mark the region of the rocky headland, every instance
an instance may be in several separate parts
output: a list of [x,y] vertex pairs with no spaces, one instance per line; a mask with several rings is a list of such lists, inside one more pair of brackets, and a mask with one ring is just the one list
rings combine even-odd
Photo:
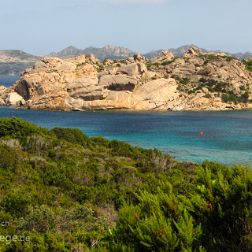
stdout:
[[0,104],[33,109],[62,110],[85,110],[120,109],[142,111],[150,110],[165,111],[170,110],[174,111],[187,110],[213,110],[246,109],[252,108],[252,83],[251,60],[240,60],[224,53],[218,53],[204,52],[197,48],[191,48],[181,57],[175,57],[171,51],[163,51],[156,57],[148,59],[141,55],[135,55],[123,60],[114,60],[106,59],[102,61],[97,59],[94,55],[84,55],[68,58],[46,57],[37,62],[33,68],[26,69],[16,83],[9,88],[0,87]]

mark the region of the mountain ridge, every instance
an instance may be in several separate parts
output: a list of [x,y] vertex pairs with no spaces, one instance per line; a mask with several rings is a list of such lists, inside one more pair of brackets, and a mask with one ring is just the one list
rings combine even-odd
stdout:
[[[54,57],[65,58],[82,55],[82,54],[86,55],[93,54],[97,58],[101,60],[108,59],[116,60],[125,59],[138,53],[131,50],[125,47],[108,45],[106,45],[100,48],[96,47],[89,47],[84,49],[80,49],[73,46],[69,46],[58,52],[53,52],[48,55],[50,57]],[[0,75],[19,75],[28,68],[33,67],[42,58],[39,56],[33,55],[20,50],[0,50]],[[199,49],[204,52],[213,52],[218,53],[223,51],[210,51],[199,47],[193,44],[189,44],[175,48],[169,48],[164,51],[169,51],[173,53],[177,57],[181,57],[189,49],[193,47]],[[252,58],[252,52],[244,52],[232,53],[222,52],[224,53],[240,59]],[[142,54],[145,57],[149,59],[158,56],[164,49],[155,50]]]

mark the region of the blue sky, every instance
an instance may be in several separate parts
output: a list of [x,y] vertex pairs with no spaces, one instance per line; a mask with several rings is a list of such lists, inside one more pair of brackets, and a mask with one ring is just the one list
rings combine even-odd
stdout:
[[145,52],[155,49],[175,47],[192,43],[207,49],[218,49],[232,52],[241,51],[252,51],[252,35],[251,22],[252,0],[123,0],[6,0],[0,0],[0,28],[1,32],[0,43],[0,49],[20,49],[34,54],[41,55],[54,51],[58,51],[70,45],[80,48],[91,46],[100,47],[108,44],[124,46],[136,51]]

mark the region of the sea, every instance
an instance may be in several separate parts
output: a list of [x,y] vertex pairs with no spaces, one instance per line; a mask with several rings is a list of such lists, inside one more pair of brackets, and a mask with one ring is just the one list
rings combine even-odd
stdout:
[[[201,163],[205,160],[215,161],[231,165],[240,164],[252,166],[252,111],[231,111],[209,112],[138,112],[116,111],[64,112],[39,111],[31,110],[23,110],[6,107],[0,107],[0,118],[11,117],[18,117],[29,121],[50,129],[55,127],[78,128],[89,136],[102,136],[111,139],[115,139],[127,142],[136,146],[152,149],[156,148],[171,155],[178,160],[189,161]],[[0,84],[5,82],[0,78]]]
[[16,82],[19,78],[19,76],[13,75],[6,75],[8,76],[4,75],[0,75],[0,85],[3,85],[7,87],[11,86],[12,84]]

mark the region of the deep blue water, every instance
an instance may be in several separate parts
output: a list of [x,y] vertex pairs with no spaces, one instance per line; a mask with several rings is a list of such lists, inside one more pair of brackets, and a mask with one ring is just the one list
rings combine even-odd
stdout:
[[[252,111],[203,112],[166,112],[162,113],[156,112],[120,112],[116,111],[102,112],[55,112],[43,111],[19,110],[8,108],[0,108],[0,117],[6,117],[15,116],[23,118],[27,120],[48,128],[59,127],[70,127],[79,128],[85,133],[90,136],[95,136],[100,135],[110,139],[116,139],[125,141],[129,143],[147,148],[156,148],[169,153],[179,160],[188,160],[197,162],[201,162],[207,159],[229,164],[241,163],[245,164],[248,163],[252,165]],[[204,132],[203,137],[198,133]]]
[[19,76],[6,76],[0,75],[0,85],[3,85],[7,87],[11,86],[12,84],[16,82],[19,78]]

